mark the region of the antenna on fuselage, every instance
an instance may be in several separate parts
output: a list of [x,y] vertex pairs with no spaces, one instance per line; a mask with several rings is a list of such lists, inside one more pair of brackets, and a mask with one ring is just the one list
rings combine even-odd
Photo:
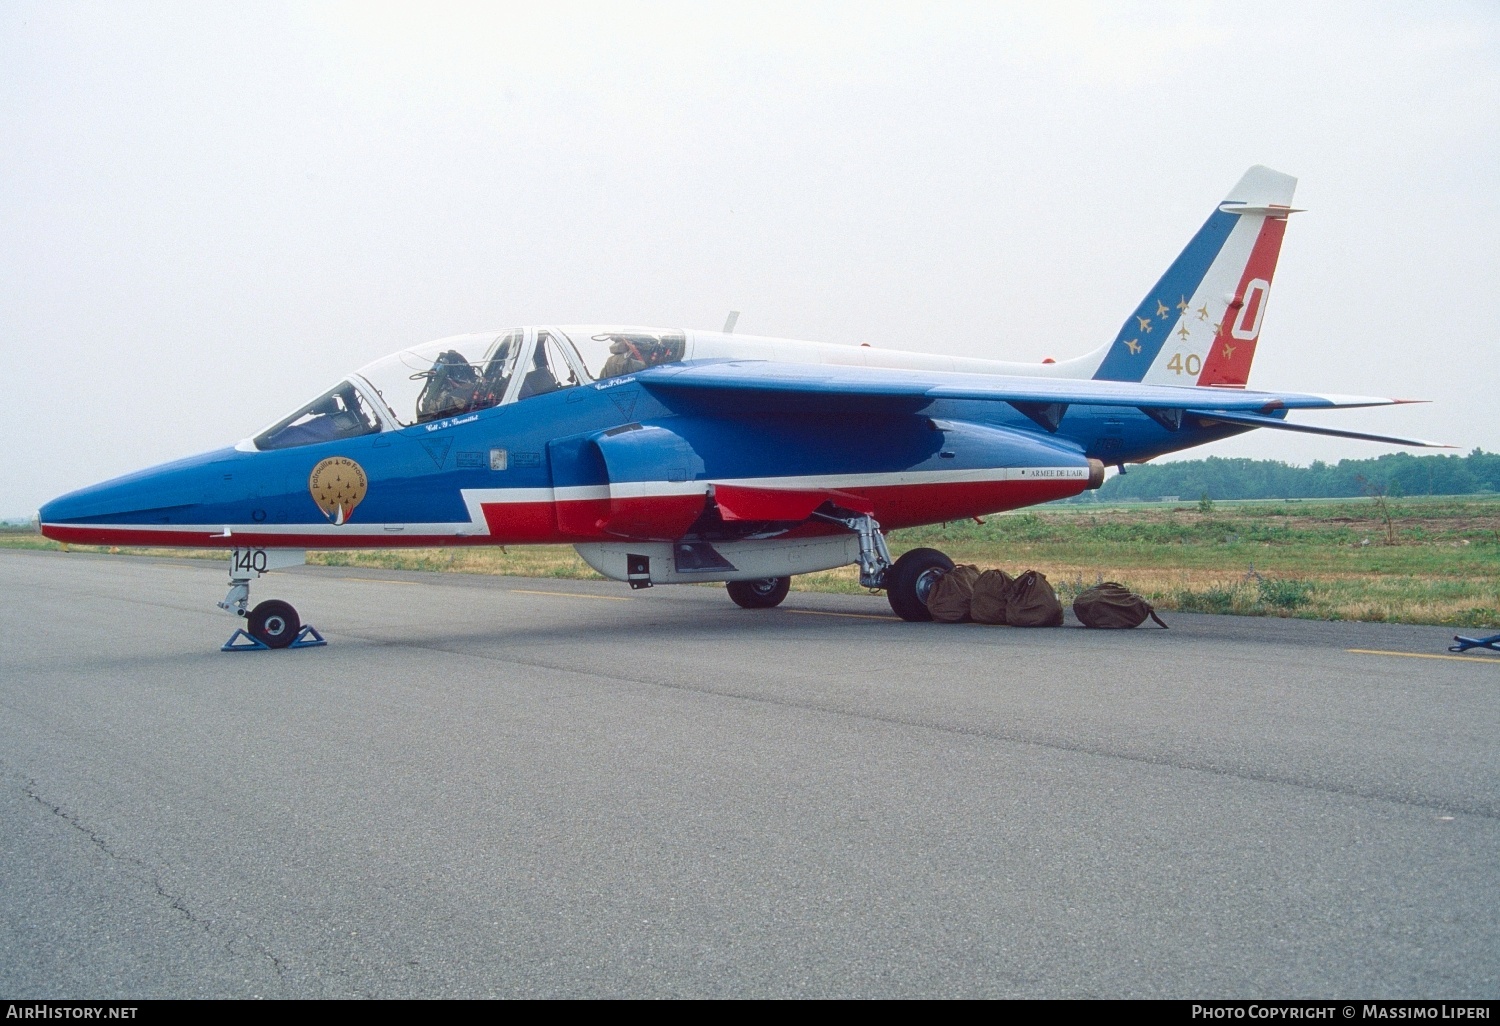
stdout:
[[723,333],[728,334],[732,333],[737,322],[740,312],[736,310],[731,310],[727,316],[723,330]]

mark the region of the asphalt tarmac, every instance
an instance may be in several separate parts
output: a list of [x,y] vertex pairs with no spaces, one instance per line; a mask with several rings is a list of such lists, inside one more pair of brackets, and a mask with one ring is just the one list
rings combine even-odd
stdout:
[[219,564],[0,550],[0,997],[974,996],[1495,998],[1500,989],[1500,656],[1446,657],[1451,629],[1171,614],[1171,629],[1104,632],[903,624],[880,597],[793,594],[779,610],[740,611],[717,586],[632,591],[615,584],[313,568],[274,573],[253,586],[253,599],[286,598],[330,640],[326,649],[220,654],[235,621],[215,608],[227,575]]

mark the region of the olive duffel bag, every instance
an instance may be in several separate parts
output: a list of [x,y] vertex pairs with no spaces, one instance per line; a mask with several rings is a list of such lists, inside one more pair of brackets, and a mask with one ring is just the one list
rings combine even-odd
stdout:
[[943,574],[929,592],[926,602],[928,610],[934,620],[940,622],[955,623],[967,621],[970,616],[970,604],[974,583],[980,576],[979,568],[974,565],[959,565]]
[[991,569],[983,572],[974,583],[969,614],[974,622],[993,625],[1006,625],[1006,606],[1015,579],[1003,570]]
[[1019,627],[1057,627],[1063,624],[1063,608],[1054,591],[1044,574],[1034,570],[1029,570],[1016,578],[1007,597],[1006,612],[1006,624]]
[[1163,628],[1168,627],[1145,599],[1115,582],[1105,582],[1081,592],[1074,601],[1073,608],[1076,618],[1087,627],[1103,629],[1136,628],[1149,617]]

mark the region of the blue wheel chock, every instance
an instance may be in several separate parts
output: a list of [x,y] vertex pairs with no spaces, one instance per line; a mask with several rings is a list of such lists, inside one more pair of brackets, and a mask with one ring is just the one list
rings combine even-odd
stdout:
[[242,629],[237,629],[220,649],[224,652],[269,651],[269,647]]
[[1459,653],[1475,648],[1482,648],[1494,651],[1500,652],[1500,633],[1482,638],[1472,638],[1455,635],[1454,640],[1457,644],[1449,647],[1448,651]]
[[[270,651],[271,648],[242,629],[237,629],[221,648],[222,652]],[[327,646],[327,640],[311,625],[304,625],[294,640],[286,648],[291,649]]]

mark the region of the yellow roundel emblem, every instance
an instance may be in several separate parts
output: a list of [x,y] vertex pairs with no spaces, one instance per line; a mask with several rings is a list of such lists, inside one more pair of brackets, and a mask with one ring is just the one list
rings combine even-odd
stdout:
[[338,526],[347,522],[356,507],[365,497],[368,486],[367,477],[362,467],[354,460],[344,457],[330,457],[319,462],[312,470],[308,482],[311,495],[318,507],[331,522]]

